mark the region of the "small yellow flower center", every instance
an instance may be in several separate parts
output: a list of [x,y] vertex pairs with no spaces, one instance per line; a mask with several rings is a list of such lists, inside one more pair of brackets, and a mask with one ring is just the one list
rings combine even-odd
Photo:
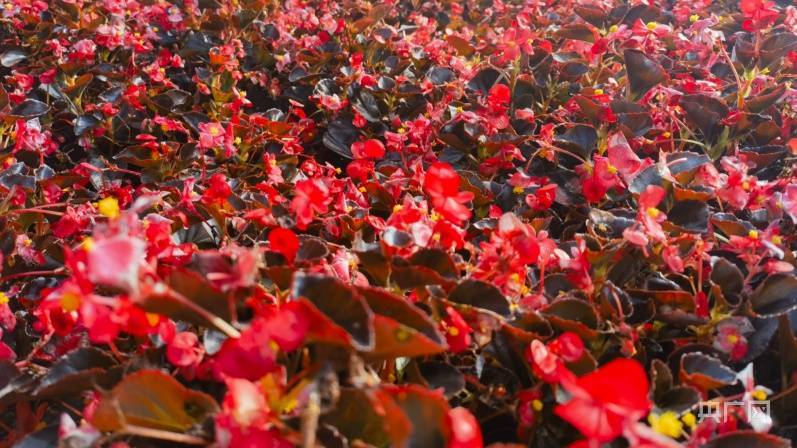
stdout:
[[543,407],[543,405],[542,401],[538,399],[534,399],[532,402],[532,408],[537,412],[538,412],[542,411]]
[[750,190],[751,186],[750,182],[748,181],[743,181],[741,185],[744,190],[746,191]]
[[454,337],[458,336],[460,333],[458,328],[454,327],[449,327],[447,330],[448,334]]
[[70,312],[78,310],[80,306],[81,302],[80,296],[72,292],[68,292],[63,294],[60,300],[60,304],[64,311]]
[[0,305],[4,305],[8,303],[10,299],[9,298],[5,293],[1,292],[0,293]]
[[739,339],[738,335],[732,334],[727,336],[727,341],[731,344],[736,344],[739,340]]
[[694,14],[689,17],[690,22],[694,23],[695,22],[699,20],[699,16],[698,14]]
[[120,209],[118,201],[115,197],[108,197],[103,199],[98,202],[97,206],[99,213],[108,218],[113,219],[117,218],[120,214]]
[[617,167],[616,167],[613,165],[609,164],[607,168],[607,171],[611,174],[616,174],[618,171]]
[[695,427],[697,425],[697,421],[696,417],[693,413],[689,412],[684,415],[683,415],[681,419],[690,429]]
[[214,126],[212,128],[211,126],[209,132],[212,136],[216,136],[220,135],[220,132],[218,128]]
[[393,206],[392,213],[396,213],[401,210],[403,209],[403,205],[399,204],[397,204]]
[[648,417],[648,421],[653,430],[659,433],[673,438],[677,438],[681,436],[683,431],[683,425],[676,414],[670,410],[661,414],[655,414],[651,413]]
[[647,29],[651,31],[655,30],[657,28],[658,24],[655,22],[648,22],[646,25]]
[[604,90],[599,88],[595,89],[593,91],[594,96],[595,95],[602,95],[604,94]]
[[649,207],[646,211],[649,217],[654,218],[654,219],[658,217],[661,211],[654,207]]
[[618,26],[617,25],[613,25],[609,28],[609,32],[612,33],[616,32],[618,30]]
[[759,237],[759,232],[756,230],[750,230],[748,233],[748,237],[752,239],[758,239]]
[[430,216],[430,218],[431,220],[436,222],[440,220],[442,217],[438,212],[433,210]]
[[767,394],[764,390],[760,389],[755,389],[751,394],[754,399],[759,401],[763,401],[767,399]]
[[149,313],[149,312],[145,314],[147,321],[149,325],[154,327],[158,324],[160,320],[160,316],[156,313]]
[[92,237],[87,237],[83,239],[81,243],[81,247],[88,252],[92,250],[94,246],[94,242]]
[[366,193],[367,191],[367,189],[363,186],[359,187],[358,190],[362,193]]
[[772,236],[771,240],[773,244],[778,245],[782,244],[782,237],[779,235],[776,235]]
[[521,194],[525,191],[523,187],[517,186],[513,188],[513,192],[516,194]]

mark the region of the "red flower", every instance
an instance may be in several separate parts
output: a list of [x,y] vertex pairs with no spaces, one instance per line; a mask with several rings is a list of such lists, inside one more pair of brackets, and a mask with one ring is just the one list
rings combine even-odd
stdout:
[[554,202],[556,194],[557,184],[548,184],[539,188],[532,194],[527,195],[525,199],[526,203],[535,210],[541,211],[548,210]]
[[608,442],[620,435],[649,411],[651,404],[649,397],[649,383],[645,370],[638,361],[620,358],[612,361],[595,371],[579,378],[570,384],[562,383],[572,396],[569,401],[556,407],[555,413],[581,431],[588,439],[600,442]]
[[86,267],[88,279],[93,283],[115,287],[129,292],[136,291],[139,285],[139,271],[145,257],[147,245],[144,241],[138,238],[120,234],[107,238],[98,238],[90,241],[83,245],[87,252],[87,258]]
[[470,346],[471,340],[470,333],[471,329],[463,318],[454,308],[450,306],[446,308],[447,317],[441,323],[441,327],[446,337],[450,349],[452,353],[458,353],[464,351]]
[[482,448],[483,444],[480,426],[476,418],[466,409],[462,407],[457,407],[448,411],[447,416],[447,420],[451,434],[447,448]]
[[780,14],[773,1],[768,0],[740,0],[740,8],[746,20],[743,22],[743,28],[748,31],[755,31],[766,27],[774,23],[778,18]]
[[609,171],[614,169],[620,173],[627,185],[631,183],[637,173],[648,166],[652,165],[653,161],[647,158],[643,161],[634,153],[622,132],[618,132],[611,135],[608,140],[607,147],[607,152],[610,165]]
[[592,203],[597,203],[604,199],[607,192],[612,188],[617,185],[618,180],[616,175],[617,169],[613,167],[607,158],[600,156],[594,156],[594,165],[587,162],[576,169],[581,175],[582,189],[582,193],[587,200]]
[[[666,237],[660,223],[666,220],[666,214],[657,208],[658,204],[662,201],[666,193],[662,187],[655,185],[649,185],[644,192],[641,193],[638,200],[638,210],[637,223],[623,231],[623,235],[626,240],[634,244],[645,247],[651,238],[655,241],[666,241]],[[673,267],[678,267],[677,260],[672,259],[672,253],[668,253],[669,262],[674,263]]]
[[270,425],[270,410],[263,390],[258,384],[240,379],[228,379],[226,383],[228,390],[222,405],[222,410],[216,417],[216,442],[220,448],[289,448],[293,445],[283,438],[279,432]]
[[471,211],[465,204],[472,200],[475,195],[471,192],[459,192],[460,180],[459,176],[456,172],[449,164],[442,162],[436,162],[429,167],[424,178],[423,187],[426,192],[430,197],[435,210],[448,220],[458,224],[469,219],[471,215]]
[[223,206],[226,202],[228,197],[232,194],[232,190],[228,183],[225,175],[221,173],[215,173],[208,181],[208,187],[204,192],[202,196],[202,202],[208,205],[214,205]]
[[489,111],[493,114],[503,114],[507,112],[511,96],[511,92],[508,86],[504,84],[496,84],[490,89],[487,101]]
[[196,365],[201,361],[204,352],[199,343],[198,336],[192,332],[179,332],[168,342],[166,354],[168,360],[174,365],[180,367],[186,367]]
[[277,228],[270,231],[268,238],[271,250],[275,252],[279,253],[285,257],[289,263],[292,263],[299,249],[299,240],[295,233],[289,229],[281,228]]
[[575,362],[581,358],[585,350],[584,343],[578,335],[572,332],[565,332],[548,344],[548,348],[554,353],[563,359],[568,362]]
[[223,376],[256,380],[277,369],[276,357],[279,350],[291,351],[297,348],[303,341],[308,330],[308,321],[294,308],[286,308],[279,310],[275,310],[267,316],[256,317],[248,328],[242,332],[241,337],[237,339],[227,339],[215,359],[215,365],[216,373]]
[[559,383],[574,375],[565,367],[561,358],[558,356],[547,346],[541,340],[533,340],[526,350],[525,355],[527,360],[531,366],[534,374],[544,381],[550,383]]
[[352,153],[356,159],[380,159],[384,157],[386,151],[385,147],[381,141],[374,139],[370,139],[363,142],[362,141],[354,142],[351,147]]
[[533,53],[532,43],[535,36],[527,29],[513,27],[501,34],[501,41],[497,44],[496,53],[499,55],[498,60],[498,64],[504,64],[515,61],[522,53],[528,54]]
[[296,214],[297,227],[301,230],[306,229],[308,225],[313,221],[315,214],[321,214],[326,212],[331,201],[329,194],[329,189],[323,181],[319,179],[308,179],[296,183],[296,194],[291,203],[291,208]]

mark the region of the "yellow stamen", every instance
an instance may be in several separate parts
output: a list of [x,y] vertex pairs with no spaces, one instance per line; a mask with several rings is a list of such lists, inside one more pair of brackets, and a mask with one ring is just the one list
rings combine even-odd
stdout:
[[767,394],[764,390],[760,389],[755,389],[751,394],[754,399],[759,401],[763,401],[767,399]]
[[99,213],[108,218],[113,219],[117,218],[120,214],[120,209],[118,201],[115,197],[106,197],[98,202],[97,206]]
[[659,433],[673,438],[677,438],[681,436],[683,431],[683,425],[674,412],[670,411],[667,411],[662,414],[655,414],[651,413],[648,417],[648,422],[653,430]]
[[689,412],[684,415],[683,415],[681,419],[690,429],[694,428],[697,424],[697,420],[696,417],[693,413]]
[[513,192],[516,194],[521,194],[525,191],[523,187],[517,186],[513,188]]
[[758,239],[759,237],[759,232],[756,230],[750,230],[748,233],[748,237],[752,239]]
[[537,412],[538,412],[542,411],[543,407],[543,405],[542,401],[538,399],[534,399],[532,402],[532,408]]
[[87,252],[92,250],[94,246],[94,242],[92,237],[87,237],[85,238],[84,238],[81,244],[84,250],[88,251]]
[[10,299],[9,298],[4,292],[0,292],[0,305],[4,305],[8,303]]
[[73,292],[68,292],[63,294],[60,300],[60,304],[64,311],[70,312],[78,310],[80,307],[81,301],[81,297]]
[[655,30],[657,28],[658,24],[655,22],[648,22],[646,25],[647,29],[651,31]]
[[771,242],[776,245],[779,245],[783,243],[782,238],[780,235],[773,235],[771,239]]
[[694,14],[689,17],[690,22],[694,23],[695,22],[699,20],[699,15],[695,14]]
[[449,335],[455,337],[459,335],[459,329],[455,327],[449,327],[447,330]]
[[661,211],[654,207],[649,207],[646,211],[649,217],[654,218],[654,219],[658,217]]
[[160,320],[160,316],[158,314],[154,313],[149,313],[149,312],[145,314],[148,324],[153,327],[158,324]]

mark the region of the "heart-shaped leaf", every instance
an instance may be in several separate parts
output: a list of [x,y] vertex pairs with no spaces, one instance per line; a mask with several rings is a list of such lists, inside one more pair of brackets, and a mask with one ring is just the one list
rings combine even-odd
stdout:
[[91,347],[76,349],[57,361],[40,381],[34,393],[38,397],[78,393],[92,389],[95,379],[101,374],[116,364],[113,357],[104,351]]
[[332,322],[344,330],[350,335],[354,347],[359,350],[366,351],[373,349],[375,340],[373,322],[373,314],[362,295],[352,288],[335,278],[316,275],[297,274],[294,278],[292,289],[292,294],[295,299],[305,298],[311,303]]
[[647,56],[642,51],[634,49],[626,49],[623,54],[625,62],[627,74],[632,93],[637,96],[642,95],[656,85],[665,81],[667,78],[666,72],[660,64]]
[[187,388],[170,375],[156,370],[143,370],[128,375],[107,394],[101,398],[91,419],[92,426],[102,431],[123,431],[128,425],[173,432],[184,432],[194,426],[201,424],[204,419],[218,411],[218,405],[209,395]]
[[375,335],[376,342],[373,350],[367,356],[371,358],[382,358],[411,357],[435,354],[445,351],[446,344],[444,337],[438,332],[437,327],[427,314],[404,299],[381,289],[369,287],[358,287],[357,291],[364,297],[368,305],[375,315],[374,319]]
[[754,312],[763,317],[767,317],[776,316],[787,312],[797,307],[797,277],[792,275],[779,273],[771,275],[764,280],[756,289],[751,296],[750,301]]
[[511,316],[511,312],[507,298],[502,294],[498,288],[488,283],[479,280],[467,279],[459,283],[449,295],[449,299],[454,302],[488,310],[505,317]]
[[9,115],[16,118],[30,119],[44,115],[50,110],[50,107],[46,104],[40,101],[33,99],[26,99],[26,100],[14,107],[12,109]]
[[732,384],[736,381],[736,372],[727,367],[717,358],[700,353],[695,352],[683,355],[681,359],[680,380],[703,390],[708,390]]

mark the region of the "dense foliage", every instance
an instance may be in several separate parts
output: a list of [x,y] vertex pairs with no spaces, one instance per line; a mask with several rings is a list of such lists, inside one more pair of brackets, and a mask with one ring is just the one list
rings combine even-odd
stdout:
[[[369,3],[363,0],[3,0],[0,37],[0,446],[102,446],[335,447],[392,446],[474,448],[485,446],[786,447],[797,434],[797,164],[797,11],[788,1],[752,0],[401,0]],[[734,404],[718,418],[699,418],[705,401]]]

